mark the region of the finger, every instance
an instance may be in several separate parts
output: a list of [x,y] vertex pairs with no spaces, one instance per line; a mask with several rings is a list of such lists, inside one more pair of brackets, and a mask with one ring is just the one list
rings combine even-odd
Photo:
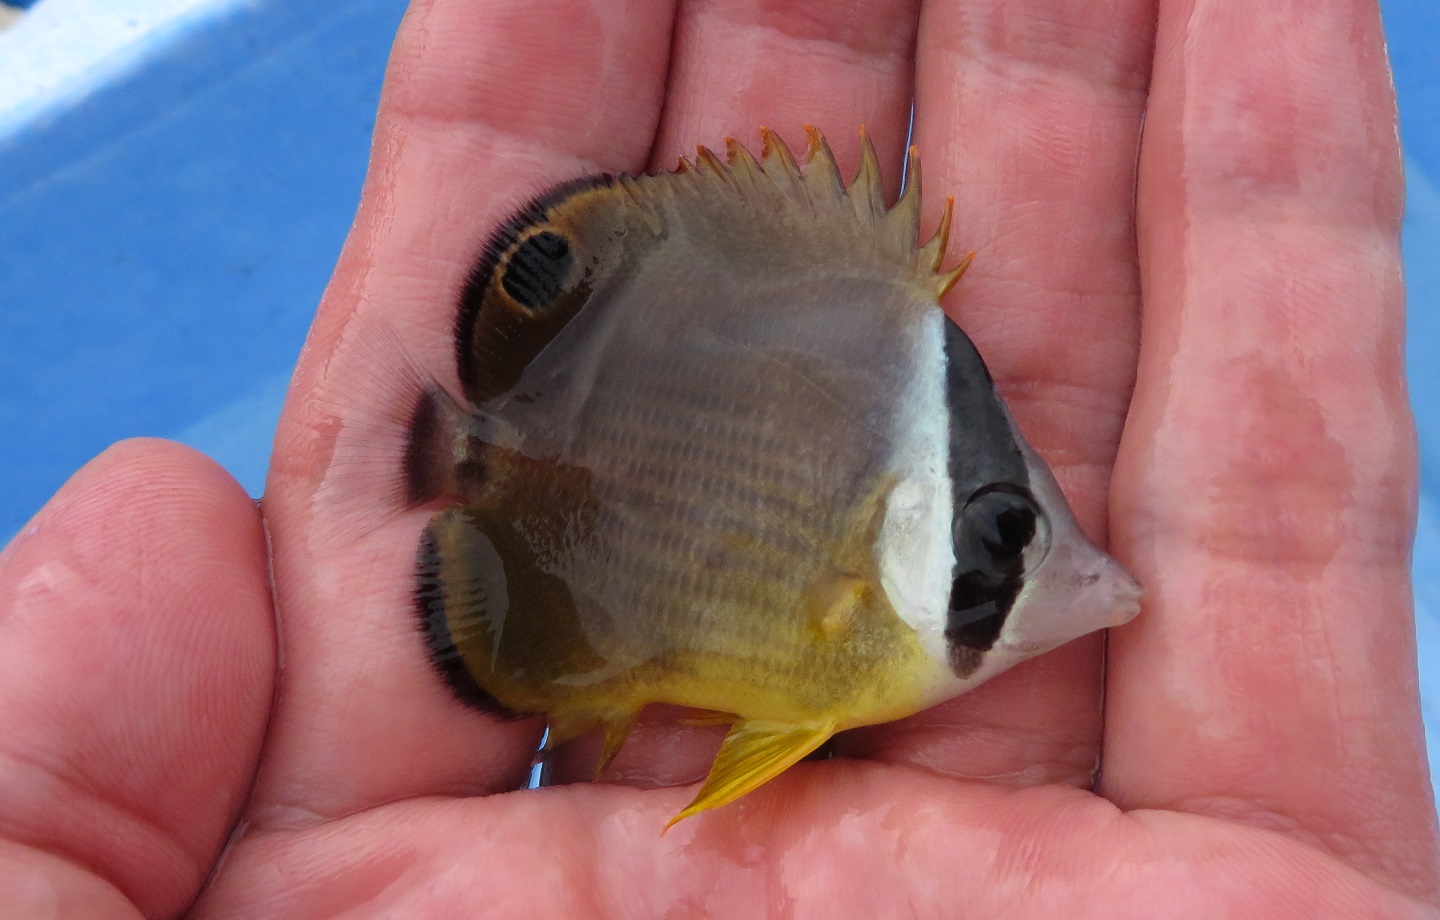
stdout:
[[[714,145],[729,134],[753,148],[761,125],[781,129],[797,152],[804,149],[795,135],[805,122],[831,129],[828,136],[847,179],[859,163],[859,125],[866,125],[886,166],[883,177],[897,189],[909,118],[916,11],[914,0],[806,0],[778,5],[770,0],[693,0],[681,3],[676,22],[674,52],[661,127],[651,164],[654,169],[672,168],[679,156],[692,154],[697,144]],[[605,778],[640,785],[665,785],[695,781],[706,775],[723,731],[676,724],[673,713],[646,711]],[[599,739],[591,736],[554,759],[550,778],[557,783],[591,778],[600,748]]]
[[33,904],[35,917],[62,904],[64,916],[174,916],[194,898],[231,831],[253,775],[272,695],[275,643],[263,536],[254,502],[213,462],[173,443],[135,441],[115,446],[76,474],[0,556],[0,761],[0,872],[7,910]]
[[[409,801],[344,819],[334,827],[253,837],[234,853],[193,914],[200,918],[336,916],[363,905],[376,915],[399,903],[409,915],[434,917],[485,915],[503,917],[793,917],[799,920],[871,920],[876,917],[1110,920],[1115,917],[1363,917],[1367,920],[1433,920],[1436,912],[1295,841],[1188,815],[1150,813],[1128,817],[1094,796],[1064,788],[1015,790],[951,783],[907,769],[837,762],[798,768],[742,802],[681,823],[660,837],[659,828],[686,800],[683,790],[644,792],[621,788],[574,787],[505,798]],[[276,866],[284,866],[286,885],[273,884]]]
[[1408,562],[1415,485],[1414,442],[1401,368],[1402,301],[1397,240],[1402,196],[1394,107],[1376,4],[1360,0],[1252,6],[1189,0],[1164,4],[1142,171],[1140,206],[1147,326],[1136,398],[1115,487],[1117,535],[1148,591],[1141,619],[1115,637],[1104,790],[1125,806],[1162,806],[1230,816],[1304,835],[1374,874],[1431,896],[1437,891],[1435,832],[1417,706]]
[[[279,821],[331,816],[407,795],[496,791],[523,782],[539,731],[534,721],[503,723],[460,706],[430,667],[411,612],[412,564],[426,513],[413,513],[335,549],[314,500],[327,475],[334,429],[394,408],[365,402],[366,397],[405,399],[397,381],[371,369],[372,392],[348,393],[352,404],[337,414],[333,402],[348,397],[336,380],[367,379],[364,323],[390,325],[434,373],[453,380],[450,336],[458,291],[483,242],[498,222],[547,185],[598,170],[640,170],[654,139],[668,54],[671,12],[667,4],[636,0],[493,0],[483,3],[435,0],[413,5],[397,38],[377,125],[375,151],[357,220],[311,335],[281,423],[265,504],[272,535],[286,661],[267,766],[257,789],[256,819]],[[371,495],[356,496],[361,504],[388,500],[383,475]],[[402,458],[397,450],[382,472],[399,471]]]
[[794,143],[800,125],[813,124],[825,131],[847,177],[858,162],[858,126],[866,125],[876,145],[889,191],[897,191],[913,92],[913,57],[919,0],[804,0],[782,4],[769,0],[689,0],[679,5],[665,109],[651,164],[654,169],[674,167],[678,157],[692,154],[697,144],[713,145],[730,135],[749,145],[756,140],[759,126],[772,127]]
[[[978,347],[1024,433],[1051,466],[1090,536],[1105,545],[1105,495],[1133,378],[1138,318],[1138,295],[1132,214],[1134,162],[1148,79],[1154,9],[1148,0],[1024,0],[987,0],[977,3],[929,3],[923,8],[917,56],[916,134],[932,216],[948,193],[956,195],[952,249],[976,251],[974,262],[947,303]],[[957,775],[1031,783],[1090,783],[1098,757],[1100,638],[1089,637],[1028,663],[965,696],[907,721],[873,729],[845,741],[843,753],[912,762]]]

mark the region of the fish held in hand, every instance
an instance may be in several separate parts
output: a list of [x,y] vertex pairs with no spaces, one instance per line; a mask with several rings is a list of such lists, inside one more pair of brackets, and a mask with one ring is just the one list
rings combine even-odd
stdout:
[[727,803],[768,781],[843,729],[901,718],[967,690],[1015,663],[1136,615],[1140,590],[1123,569],[1084,537],[1049,469],[1022,438],[974,346],[937,303],[969,262],[941,272],[951,211],[932,240],[919,242],[919,165],[912,151],[904,194],[887,209],[874,150],[865,137],[859,174],[847,187],[823,138],[813,129],[801,163],[767,130],[758,159],[732,140],[723,159],[704,149],[673,171],[645,177],[601,176],[568,183],[537,199],[494,234],[462,294],[455,344],[463,401],[429,387],[411,419],[404,460],[408,500],[447,502],[423,532],[416,565],[418,610],[436,667],[459,699],[491,711],[547,717],[550,747],[597,728],[604,732],[603,770],[645,705],[664,702],[707,712],[732,726],[697,797],[675,820]]

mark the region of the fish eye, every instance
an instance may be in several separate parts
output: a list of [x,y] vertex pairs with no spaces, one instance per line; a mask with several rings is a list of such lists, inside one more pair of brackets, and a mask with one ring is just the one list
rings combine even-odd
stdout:
[[550,306],[563,291],[575,261],[570,242],[561,234],[548,230],[540,230],[522,239],[509,253],[501,279],[501,284],[505,292],[517,305],[528,311],[540,311]]
[[951,664],[956,673],[964,676],[978,664],[973,654],[988,650],[997,639],[1026,578],[1042,564],[1050,548],[1050,534],[1047,517],[1027,490],[1009,483],[993,483],[974,492],[959,511],[953,523],[953,543],[956,560],[947,620],[946,636],[951,646]]
[[956,546],[981,550],[995,575],[1012,577],[1030,572],[1039,566],[1049,549],[1049,529],[1045,515],[1030,495],[1022,488],[1006,483],[997,483],[985,487],[972,494],[963,508],[956,523]]

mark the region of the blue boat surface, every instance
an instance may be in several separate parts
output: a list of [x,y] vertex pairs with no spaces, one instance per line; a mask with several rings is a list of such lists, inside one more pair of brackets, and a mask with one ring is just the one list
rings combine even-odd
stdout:
[[[137,435],[168,436],[218,458],[253,495],[261,491],[274,426],[296,356],[355,209],[387,52],[405,6],[402,0],[38,0],[0,3],[0,343],[0,540],[8,539],[75,469],[116,440]],[[1421,689],[1433,767],[1440,761],[1440,294],[1440,5],[1432,0],[1382,0],[1400,100],[1408,189],[1405,247],[1410,304],[1409,376],[1422,445],[1422,493],[1414,566]]]

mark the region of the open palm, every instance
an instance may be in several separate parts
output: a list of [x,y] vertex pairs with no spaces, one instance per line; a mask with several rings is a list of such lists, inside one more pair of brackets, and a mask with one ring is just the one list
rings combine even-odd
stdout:
[[[1392,99],[1374,0],[932,0],[415,0],[395,47],[361,211],[308,341],[282,421],[263,510],[275,572],[272,600],[260,514],[221,470],[175,445],[142,441],[115,447],[76,476],[0,560],[0,892],[16,891],[2,917],[581,917],[1431,917],[1440,897],[1436,830],[1418,719],[1407,568],[1416,470],[1399,350],[1403,326],[1397,238],[1402,193]],[[736,804],[659,832],[690,795],[719,738],[660,718],[640,724],[606,782],[521,792],[538,724],[498,722],[455,703],[431,671],[410,617],[408,572],[425,513],[399,514],[348,536],[325,504],[337,427],[394,400],[353,330],[379,320],[447,380],[452,302],[487,232],[530,194],[575,174],[665,168],[697,144],[817,123],[850,168],[864,122],[896,180],[912,101],[932,222],[945,193],[956,195],[956,243],[978,257],[947,303],[980,347],[1027,436],[1051,463],[1092,537],[1109,544],[1148,588],[1143,615],[1105,641],[1092,635],[915,718],[838,737],[835,759],[803,764]],[[583,777],[594,750],[568,750],[555,766],[558,781]]]

